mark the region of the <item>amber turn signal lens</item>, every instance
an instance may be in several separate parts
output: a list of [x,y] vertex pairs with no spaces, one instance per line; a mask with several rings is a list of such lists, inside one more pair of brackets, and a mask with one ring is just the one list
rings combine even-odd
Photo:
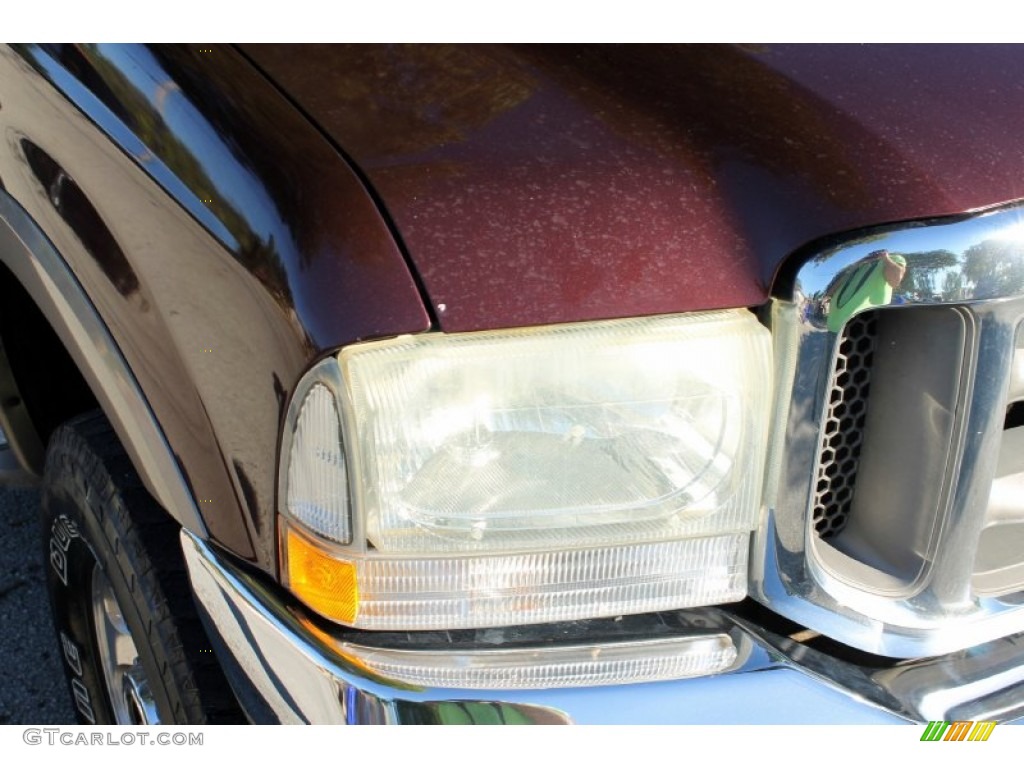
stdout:
[[354,622],[357,614],[359,599],[355,564],[332,558],[309,540],[289,527],[286,536],[286,552],[288,583],[291,591],[311,608],[326,617],[349,625]]

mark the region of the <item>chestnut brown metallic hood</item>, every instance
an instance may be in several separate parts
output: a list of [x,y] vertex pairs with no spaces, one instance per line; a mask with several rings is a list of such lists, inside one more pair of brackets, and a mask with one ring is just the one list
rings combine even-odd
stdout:
[[246,46],[244,50],[346,152],[377,192],[425,286],[442,329],[455,331],[762,304],[780,265],[795,249],[821,236],[878,223],[959,212],[1024,196],[1024,47],[866,46],[324,46]]

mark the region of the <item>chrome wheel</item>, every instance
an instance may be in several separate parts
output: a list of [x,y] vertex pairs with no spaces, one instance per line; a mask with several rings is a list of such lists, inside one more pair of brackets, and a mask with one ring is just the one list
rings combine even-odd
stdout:
[[161,722],[137,649],[111,585],[98,563],[94,566],[91,583],[92,613],[98,653],[115,720],[119,724],[152,724]]

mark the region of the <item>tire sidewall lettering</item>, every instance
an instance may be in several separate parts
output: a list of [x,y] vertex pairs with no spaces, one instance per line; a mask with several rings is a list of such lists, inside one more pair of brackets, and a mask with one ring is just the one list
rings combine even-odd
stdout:
[[45,545],[50,565],[49,581],[55,626],[67,674],[69,689],[80,720],[84,724],[110,722],[110,709],[99,661],[94,655],[93,627],[90,609],[91,572],[98,562],[102,564],[89,540],[90,524],[72,504],[64,492],[52,493],[49,499],[53,512],[48,527],[50,536]]
[[68,551],[73,540],[79,538],[78,527],[65,515],[60,515],[53,522],[50,533],[49,546],[49,560],[51,567],[58,578],[64,586],[68,587]]

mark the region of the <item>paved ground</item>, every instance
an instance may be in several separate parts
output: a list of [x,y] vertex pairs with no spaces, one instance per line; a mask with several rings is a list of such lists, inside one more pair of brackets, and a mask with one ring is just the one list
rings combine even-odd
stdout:
[[68,692],[62,674],[59,650],[55,640],[42,574],[42,547],[37,518],[38,495],[37,491],[2,489],[0,493],[0,724],[70,724],[75,722]]

